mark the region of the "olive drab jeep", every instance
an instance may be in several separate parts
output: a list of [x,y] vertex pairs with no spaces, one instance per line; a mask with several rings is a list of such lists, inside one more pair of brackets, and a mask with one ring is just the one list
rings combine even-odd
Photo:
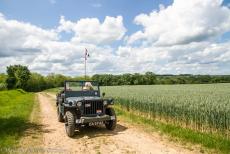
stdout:
[[104,124],[107,129],[112,130],[116,129],[116,123],[117,121],[115,112],[112,106],[114,102],[112,98],[105,98],[105,93],[103,93],[101,97],[100,88],[97,82],[93,81],[64,81],[64,89],[57,93],[57,97],[56,101],[58,122],[65,122],[65,127],[67,135],[70,137],[74,136],[75,130],[76,130],[83,126],[95,125]]

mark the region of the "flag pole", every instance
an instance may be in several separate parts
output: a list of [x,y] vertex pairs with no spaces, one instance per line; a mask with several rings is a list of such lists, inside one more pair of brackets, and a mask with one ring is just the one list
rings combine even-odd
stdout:
[[89,57],[89,54],[87,49],[85,47],[85,62],[84,60],[85,66],[85,81],[86,79],[86,69],[87,57]]
[[86,50],[85,53],[85,62],[84,60],[85,66],[85,81],[86,79]]

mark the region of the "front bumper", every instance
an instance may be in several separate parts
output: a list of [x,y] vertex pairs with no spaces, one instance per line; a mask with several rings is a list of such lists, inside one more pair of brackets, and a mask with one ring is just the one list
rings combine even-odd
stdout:
[[84,124],[94,122],[101,122],[111,120],[115,120],[115,116],[103,115],[102,116],[90,117],[81,117],[80,119],[76,119],[76,124]]

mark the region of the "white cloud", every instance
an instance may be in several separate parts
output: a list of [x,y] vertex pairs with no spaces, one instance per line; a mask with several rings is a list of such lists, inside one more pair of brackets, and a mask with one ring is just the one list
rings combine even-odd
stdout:
[[[37,26],[27,23],[15,20],[9,20],[4,17],[4,15],[0,14],[0,65],[1,71],[4,71],[6,66],[13,64],[19,64],[28,65],[31,70],[46,74],[53,72],[60,73],[72,75],[79,75],[83,74],[84,66],[84,52],[86,47],[89,51],[91,56],[88,61],[90,64],[88,72],[92,73],[96,73],[94,69],[99,69],[103,72],[99,66],[104,61],[108,60],[111,54],[112,50],[107,44],[100,46],[97,45],[98,42],[103,43],[115,41],[121,39],[122,35],[124,35],[120,33],[125,33],[125,28],[123,27],[122,18],[121,16],[115,17],[106,17],[104,22],[100,24],[98,19],[81,19],[76,23],[69,21],[65,21],[64,17],[61,17],[60,22],[60,26],[56,29],[43,29]],[[97,24],[91,27],[92,31],[89,33],[97,35],[90,38],[90,41],[87,41],[86,36],[84,36],[82,27],[80,27],[85,25],[89,21],[89,25],[95,21]],[[59,40],[62,31],[68,31],[68,29],[70,33],[77,32],[80,36],[74,36],[71,41],[63,41]],[[119,27],[121,24],[124,29],[124,32],[119,32]],[[100,33],[92,32],[95,28],[99,28]],[[74,39],[79,39],[80,42],[75,43]],[[90,25],[87,29],[90,30]],[[113,30],[112,32],[110,29],[111,27]]]
[[144,29],[135,33],[128,38],[128,43],[131,44],[138,40],[145,40],[150,44],[163,45],[187,44],[191,42],[197,42],[214,38],[214,37],[219,36],[230,29],[230,10],[226,6],[222,6],[222,0],[194,0],[190,1],[178,0],[174,0],[173,4],[165,8],[161,5],[159,11],[154,11],[149,14],[141,14],[135,17],[134,22],[139,25],[142,25]]
[[[123,20],[122,16],[112,17],[105,17],[104,21],[100,22],[98,18],[84,18],[75,22],[65,19],[63,15],[55,29],[45,29],[25,22],[14,20],[9,20],[0,13],[0,70],[4,71],[6,66],[13,64],[20,64],[27,65],[33,71],[45,74],[53,73],[62,73],[68,75],[80,75],[84,74],[84,52],[86,47],[91,55],[87,61],[88,67],[87,71],[89,74],[102,73],[114,73],[141,72],[152,71],[156,73],[165,73],[178,74],[183,73],[206,74],[230,74],[230,41],[226,42],[217,42],[215,38],[220,37],[225,32],[230,31],[229,22],[230,15],[228,8],[221,5],[221,1],[214,0],[192,1],[175,0],[173,4],[166,8],[161,5],[158,12],[154,11],[149,14],[143,14],[139,15],[135,18],[135,22],[143,26],[143,30],[138,31],[125,40],[129,43],[115,47],[110,44],[118,40],[122,41],[123,37],[126,32],[126,29],[123,24]],[[63,32],[73,34],[73,37],[66,41],[60,40]]]
[[60,20],[60,26],[58,27],[58,31],[64,31],[68,32],[73,31],[76,35],[72,38],[72,42],[81,42],[97,44],[107,44],[117,40],[121,40],[124,35],[126,31],[126,29],[123,24],[123,17],[121,16],[114,17],[106,16],[102,24],[97,18],[83,18],[76,22],[69,21],[67,20],[62,16]]
[[120,70],[130,72],[141,72],[152,71],[156,73],[160,73],[162,74],[166,73],[177,74],[184,74],[188,73],[195,74],[229,74],[230,72],[228,69],[230,66],[230,42],[222,43],[198,42],[200,43],[193,43],[181,45],[168,46],[164,47],[157,46],[141,47],[120,47],[117,51],[118,59],[117,64],[117,68],[120,68]]
[[42,41],[54,41],[58,40],[58,34],[54,32],[51,30],[45,30],[36,26],[32,25],[29,23],[19,22],[15,20],[8,20],[2,15],[0,15],[0,56],[16,56],[22,54],[22,55],[27,54],[35,54],[41,50],[41,44],[45,42]]

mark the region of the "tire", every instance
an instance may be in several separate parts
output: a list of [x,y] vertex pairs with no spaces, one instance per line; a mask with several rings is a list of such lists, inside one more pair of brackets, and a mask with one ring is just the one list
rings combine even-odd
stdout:
[[66,112],[65,121],[65,128],[66,132],[69,137],[73,137],[75,132],[75,113],[72,111],[68,111]]
[[110,116],[115,116],[115,119],[114,120],[110,120],[105,122],[105,125],[108,130],[114,130],[116,127],[117,120],[115,112],[113,108],[107,108],[106,110],[106,114],[108,114]]
[[64,122],[64,119],[59,109],[59,104],[57,107],[57,114],[58,122]]

